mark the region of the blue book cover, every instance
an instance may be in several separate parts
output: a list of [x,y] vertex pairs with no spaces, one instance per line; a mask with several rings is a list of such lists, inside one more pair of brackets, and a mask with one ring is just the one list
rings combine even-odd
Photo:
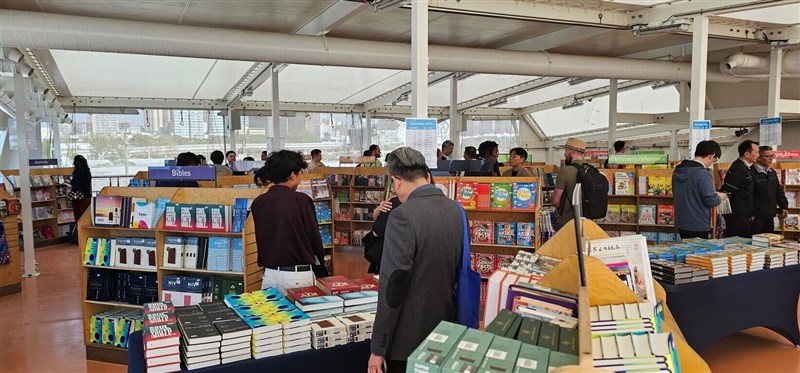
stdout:
[[96,265],[97,261],[98,247],[98,238],[88,238],[86,242],[84,256],[84,265]]
[[224,237],[209,237],[208,242],[208,251],[207,270],[228,271],[230,260],[230,247],[231,245],[230,238]]
[[536,209],[537,198],[536,194],[537,184],[534,182],[530,183],[512,183],[512,209]]
[[317,310],[337,308],[341,308],[344,306],[344,302],[342,298],[338,296],[332,295],[328,295],[324,296],[312,297],[300,299],[295,302],[298,308],[306,312],[311,311]]
[[530,247],[534,246],[535,240],[535,222],[517,222],[517,245]]
[[656,232],[655,232],[644,231],[639,233],[644,236],[646,239],[648,245],[654,245],[657,243],[658,239],[658,233]]
[[517,223],[515,222],[496,222],[495,227],[495,243],[501,245],[516,245],[517,241],[516,237]]
[[202,292],[203,278],[199,277],[191,276],[184,276],[182,280],[181,289],[182,292],[193,293],[201,294]]
[[318,223],[328,223],[332,222],[332,214],[329,203],[326,201],[321,201],[319,202],[314,202],[315,210]]
[[229,269],[234,272],[243,272],[243,254],[244,250],[242,238],[233,238],[231,241],[231,257]]
[[324,226],[319,226],[319,230],[322,242],[323,247],[331,247],[333,244],[332,236],[331,232],[330,225],[322,225]]
[[102,238],[97,241],[99,241],[97,251],[97,260],[95,264],[101,266],[110,266],[110,240]]

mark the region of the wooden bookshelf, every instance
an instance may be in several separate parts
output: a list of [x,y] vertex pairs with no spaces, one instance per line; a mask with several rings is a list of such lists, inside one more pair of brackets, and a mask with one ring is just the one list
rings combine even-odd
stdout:
[[[62,235],[60,231],[60,226],[67,225],[71,231],[75,222],[61,222],[57,219],[60,214],[72,209],[71,201],[66,202],[64,206],[60,206],[60,199],[66,200],[66,192],[61,195],[57,194],[60,185],[66,185],[69,191],[69,183],[57,184],[52,177],[63,177],[72,175],[73,168],[69,167],[62,167],[58,168],[31,168],[29,172],[31,176],[35,176],[46,175],[50,177],[51,185],[31,186],[32,201],[30,206],[33,208],[48,207],[52,213],[52,218],[47,218],[33,219],[34,223],[34,229],[49,228],[53,234],[53,238],[42,238],[34,240],[34,248],[38,248],[66,242],[66,233]],[[0,172],[7,177],[11,176],[18,180],[19,174],[19,169],[0,170]],[[35,193],[49,193],[50,198],[39,200],[33,200]],[[19,220],[19,232],[21,235],[22,222]],[[19,187],[13,187],[15,193],[19,192]],[[18,220],[22,218],[18,215]]]
[[[6,265],[0,265],[0,297],[11,294],[22,292],[21,282],[22,266],[19,243],[19,228],[17,223],[18,219],[17,213],[4,216],[0,219],[3,224],[10,257],[10,263]],[[10,200],[15,199],[4,189],[0,189],[0,200]]]
[[[778,163],[775,170],[782,173],[781,178],[783,182],[785,192],[795,192],[795,208],[789,208],[789,214],[797,215],[800,216],[800,206],[797,202],[800,197],[800,185],[785,185],[786,176],[785,173],[787,169],[800,169],[800,163],[792,162],[785,162],[781,163]],[[780,219],[780,226],[774,228],[786,237],[785,238],[796,242],[800,237],[800,230],[787,230],[786,228],[784,219]]]
[[[89,321],[92,316],[98,313],[115,307],[134,308],[141,308],[141,305],[133,305],[119,302],[86,300],[88,271],[89,268],[96,268],[134,272],[156,272],[155,270],[149,269],[126,268],[88,265],[83,265],[85,243],[88,238],[110,238],[127,237],[156,238],[156,230],[135,229],[114,227],[95,227],[92,222],[93,212],[89,208],[78,222],[78,238],[79,264],[81,268],[83,332],[87,359],[108,362],[118,364],[127,364],[127,350],[109,345],[90,343],[90,328]],[[158,198],[170,198],[177,192],[179,188],[139,188],[117,187],[104,187],[98,195],[112,195],[145,198],[151,203]]]

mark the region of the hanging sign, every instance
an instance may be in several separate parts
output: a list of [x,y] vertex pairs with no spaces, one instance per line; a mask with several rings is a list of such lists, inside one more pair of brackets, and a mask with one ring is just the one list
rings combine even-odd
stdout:
[[55,158],[51,158],[53,159],[29,159],[29,166],[55,166],[58,164],[58,160]]
[[436,152],[438,144],[437,120],[426,118],[406,118],[406,146],[410,147],[421,152],[425,158],[427,166],[432,169],[437,167],[437,163]]
[[688,153],[689,159],[694,159],[694,152],[697,146],[701,141],[705,141],[710,140],[711,121],[707,120],[697,120],[691,122],[691,136],[690,147]]
[[771,118],[761,118],[759,121],[760,127],[760,145],[776,146],[781,145],[782,131],[782,119],[779,117],[775,117]]
[[215,180],[216,174],[215,168],[211,166],[176,166],[172,167],[148,167],[148,178],[152,180],[173,180],[194,181]]
[[608,156],[608,151],[604,150],[587,150],[584,154],[584,158],[591,158],[604,157]]
[[663,164],[668,163],[668,158],[666,154],[663,153],[659,154],[632,154],[610,155],[608,158],[608,164]]
[[775,150],[774,153],[776,159],[800,159],[800,150]]

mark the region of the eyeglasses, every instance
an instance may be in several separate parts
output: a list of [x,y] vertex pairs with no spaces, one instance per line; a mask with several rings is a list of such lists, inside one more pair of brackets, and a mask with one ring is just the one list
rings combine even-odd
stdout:
[[759,156],[762,158],[770,158],[770,159],[775,157],[774,153],[773,155],[767,155]]
[[714,157],[713,162],[716,163],[719,159],[715,154]]

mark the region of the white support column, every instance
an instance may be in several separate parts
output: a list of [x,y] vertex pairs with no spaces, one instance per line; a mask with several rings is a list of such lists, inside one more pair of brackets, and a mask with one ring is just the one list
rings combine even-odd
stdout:
[[693,23],[693,33],[692,48],[690,114],[690,121],[705,119],[706,87],[707,69],[707,61],[709,21],[708,16],[702,15],[694,16]]
[[670,131],[671,138],[670,139],[670,160],[672,161],[679,160],[678,147],[678,132],[677,130],[674,130]]
[[62,166],[61,142],[60,135],[60,128],[61,120],[54,115],[52,115],[49,120],[51,121],[53,134],[52,133],[53,145],[53,157],[57,159],[59,166]]
[[27,85],[25,80],[20,73],[15,71],[13,79],[15,96],[15,104],[19,159],[19,174],[18,181],[20,189],[20,199],[22,210],[22,221],[24,256],[24,270],[23,277],[34,277],[40,275],[36,270],[36,266],[34,246],[31,198],[28,145],[28,124],[25,114],[27,110],[26,87]]
[[768,108],[767,117],[776,117],[780,116],[780,110],[779,105],[781,98],[781,81],[782,71],[783,49],[772,49],[770,56],[770,69],[769,80],[768,103]]
[[554,148],[551,146],[547,148],[546,163],[547,164],[554,164]]
[[273,135],[271,142],[272,151],[277,151],[282,149],[281,139],[280,111],[279,89],[279,71],[273,67],[271,70],[272,96],[272,113]]
[[450,79],[451,88],[450,93],[449,121],[450,123],[449,139],[454,143],[454,148],[453,153],[451,156],[452,159],[461,159],[461,143],[459,133],[461,126],[461,117],[457,110],[458,102],[458,80],[454,74]]
[[612,156],[614,148],[614,142],[616,141],[617,119],[617,112],[618,108],[617,104],[618,98],[618,79],[609,79],[609,113],[608,136],[608,154]]
[[413,0],[411,4],[412,10],[412,57],[411,111],[411,116],[417,118],[428,118],[428,113],[427,109],[428,103],[428,0]]
[[373,144],[373,135],[372,116],[372,112],[368,110],[365,113],[365,132],[366,146]]

